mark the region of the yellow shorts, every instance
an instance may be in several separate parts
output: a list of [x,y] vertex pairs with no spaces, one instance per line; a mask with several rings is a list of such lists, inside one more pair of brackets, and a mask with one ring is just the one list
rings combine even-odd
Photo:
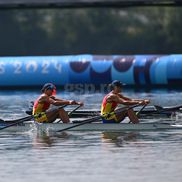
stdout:
[[[118,120],[116,116],[116,114],[112,114],[111,116],[103,117],[104,120],[116,120],[114,121],[118,122]],[[107,113],[106,114],[107,116]]]
[[45,112],[41,112],[41,113],[34,114],[34,120],[38,122],[48,122],[48,119]]
[[117,120],[117,118],[115,114],[112,115],[108,117],[105,117],[105,119],[109,120],[113,120],[113,118],[116,122]]

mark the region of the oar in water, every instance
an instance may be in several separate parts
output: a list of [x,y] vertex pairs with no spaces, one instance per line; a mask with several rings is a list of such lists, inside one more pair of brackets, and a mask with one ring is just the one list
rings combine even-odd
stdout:
[[[100,115],[89,119],[84,120],[80,123],[73,126],[68,127],[57,131],[58,132],[62,132],[76,127],[86,124],[91,123],[102,118],[104,116]],[[132,109],[139,106],[140,105],[142,104],[137,104],[135,105],[134,105],[126,107],[120,108],[113,112],[106,114],[105,117],[108,117],[118,113],[124,111],[131,109]]]
[[[32,120],[34,117],[32,114],[31,116],[29,116],[22,118],[14,120],[5,121],[5,120],[0,119],[1,121],[7,123],[5,122],[9,123],[7,122],[12,122],[12,124],[10,124],[1,128],[0,129],[1,130],[8,128],[12,126],[14,126],[22,123],[26,121]],[[63,108],[64,107],[68,105],[62,105],[64,106],[60,106],[59,109]]]

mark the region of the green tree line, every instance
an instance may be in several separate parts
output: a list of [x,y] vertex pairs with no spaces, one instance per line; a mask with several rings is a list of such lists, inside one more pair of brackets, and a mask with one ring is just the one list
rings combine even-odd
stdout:
[[178,7],[137,7],[133,8],[96,8],[74,9],[36,9],[0,10],[0,56],[51,55],[82,54],[86,53],[93,54],[158,54],[181,53],[182,42],[182,38],[181,34],[182,30],[182,8]]

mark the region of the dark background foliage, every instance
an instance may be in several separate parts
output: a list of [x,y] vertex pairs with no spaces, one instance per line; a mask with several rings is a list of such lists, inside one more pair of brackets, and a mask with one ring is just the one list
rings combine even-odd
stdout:
[[67,9],[30,9],[0,10],[0,56],[50,55],[83,54],[87,53],[92,54],[158,54],[181,53],[182,42],[182,38],[181,34],[182,30],[182,7],[141,7],[119,8],[89,8]]

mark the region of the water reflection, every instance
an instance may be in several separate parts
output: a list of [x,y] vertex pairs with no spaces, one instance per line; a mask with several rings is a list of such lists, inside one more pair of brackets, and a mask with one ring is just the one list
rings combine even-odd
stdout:
[[61,134],[54,133],[54,134],[44,131],[38,131],[34,133],[32,140],[33,148],[39,148],[43,149],[48,148],[55,146],[55,144],[60,142],[64,140],[69,138],[69,134],[65,132],[59,133]]
[[118,147],[122,147],[128,142],[132,142],[130,141],[134,142],[136,141],[139,134],[136,132],[103,132],[102,135],[102,141],[107,143],[109,142],[113,143]]
[[173,145],[179,143],[181,144],[182,142],[182,133],[179,131],[175,130],[171,131],[169,130],[167,131],[158,131],[150,132],[152,131],[146,132],[102,132],[102,142],[108,144],[115,144],[115,146],[120,147],[124,147],[130,144],[134,144],[136,146],[143,146],[141,147],[147,146],[150,144],[157,144],[162,143],[165,145],[167,142],[169,146],[170,145]]
[[[58,145],[66,145],[70,146],[70,144],[75,147],[87,147],[94,146],[99,143],[103,143],[108,144],[113,143],[118,147],[122,147],[127,143],[132,142],[136,142],[139,137],[139,133],[135,132],[98,132],[102,135],[100,139],[98,134],[96,138],[95,135],[99,133],[97,132],[70,132],[55,133],[40,131],[36,133],[35,132],[32,141],[34,149],[35,148],[41,148],[43,149],[52,147]],[[76,144],[81,144],[79,145],[81,146],[77,145]]]

